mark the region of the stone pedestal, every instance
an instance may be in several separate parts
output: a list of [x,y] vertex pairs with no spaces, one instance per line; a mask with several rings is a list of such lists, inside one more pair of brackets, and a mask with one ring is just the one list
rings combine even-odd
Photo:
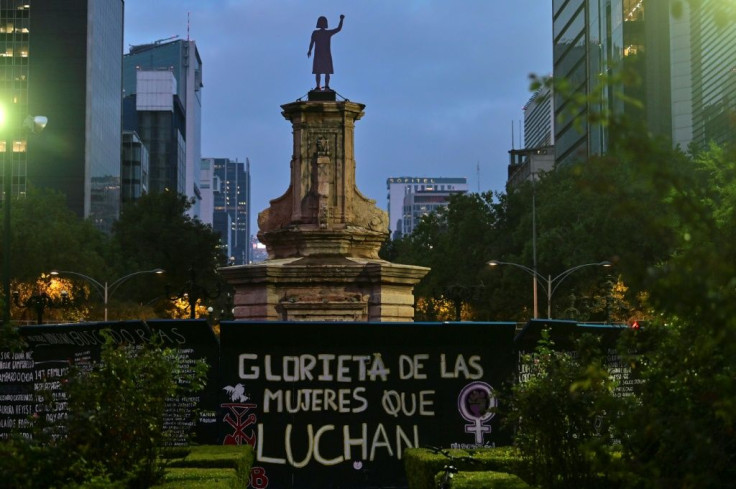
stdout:
[[269,259],[259,264],[222,268],[221,273],[235,289],[235,319],[299,321],[413,321],[413,288],[430,269],[422,267],[393,264],[378,258],[378,251],[383,241],[388,238],[387,214],[359,192],[355,184],[355,166],[353,140],[354,124],[363,114],[364,105],[348,101],[337,102],[334,97],[317,96],[310,92],[310,100],[282,105],[283,115],[293,126],[293,149],[290,184],[284,195],[270,202],[270,207],[259,214],[259,239],[266,245]]

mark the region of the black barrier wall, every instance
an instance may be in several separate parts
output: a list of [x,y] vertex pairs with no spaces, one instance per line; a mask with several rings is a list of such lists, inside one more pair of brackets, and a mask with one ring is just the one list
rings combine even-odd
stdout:
[[[99,359],[104,339],[100,331],[106,328],[117,343],[142,344],[154,338],[177,351],[182,369],[190,368],[201,358],[210,366],[206,390],[197,396],[168,399],[165,425],[177,433],[174,443],[183,445],[192,439],[201,444],[252,444],[257,451],[251,482],[253,489],[406,487],[402,456],[408,447],[427,446],[466,448],[509,444],[510,436],[501,429],[499,417],[490,409],[496,406],[498,389],[524,375],[523,353],[532,351],[543,329],[548,327],[558,349],[571,350],[574,338],[586,332],[602,336],[604,345],[612,347],[624,327],[580,324],[568,321],[534,320],[517,333],[515,323],[410,323],[222,322],[219,342],[205,320],[178,320],[33,326],[19,328],[29,347],[21,352],[0,351],[0,437],[7,437],[13,430],[23,432],[34,414],[55,421],[66,415],[61,381],[70,364],[89,366]],[[609,366],[627,395],[635,382],[611,349]],[[52,391],[59,401],[55,412],[39,412],[35,395]]]
[[221,324],[222,365],[221,413],[225,423],[222,443],[255,444],[257,456],[252,483],[253,488],[400,487],[404,477],[402,455],[407,448],[420,446],[473,447],[508,442],[490,409],[496,404],[495,390],[513,377],[516,365],[512,347],[515,323],[398,324],[392,323],[234,323]]
[[[172,434],[171,443],[181,445],[191,442],[213,443],[218,437],[215,409],[219,376],[219,343],[206,321],[132,321],[109,323],[85,323],[58,325],[27,326],[19,328],[20,334],[28,346],[27,350],[16,352],[0,351],[0,395],[0,437],[5,438],[14,430],[23,432],[28,429],[30,415],[42,416],[52,424],[66,415],[66,399],[61,383],[71,364],[86,369],[99,359],[105,339],[101,332],[105,329],[116,344],[141,345],[155,338],[162,346],[176,349],[182,370],[191,368],[195,361],[202,359],[209,365],[207,389],[195,396],[169,398],[167,402],[165,424]],[[37,395],[52,395],[55,401],[53,412],[43,411]]]

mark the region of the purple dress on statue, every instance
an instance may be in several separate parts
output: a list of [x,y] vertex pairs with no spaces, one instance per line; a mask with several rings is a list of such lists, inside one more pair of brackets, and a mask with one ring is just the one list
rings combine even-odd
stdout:
[[312,32],[310,47],[314,44],[313,74],[334,74],[331,52],[331,37],[342,29],[342,19],[337,28],[331,30],[323,29],[318,29]]

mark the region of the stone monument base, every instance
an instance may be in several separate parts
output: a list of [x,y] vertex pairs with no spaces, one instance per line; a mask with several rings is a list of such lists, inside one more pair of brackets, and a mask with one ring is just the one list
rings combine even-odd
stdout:
[[258,264],[221,268],[221,273],[235,289],[234,306],[234,316],[239,320],[276,321],[356,321],[379,322],[410,322],[414,320],[414,305],[413,288],[427,272],[426,268],[417,266],[394,264],[388,261],[336,256],[309,256],[269,260]]

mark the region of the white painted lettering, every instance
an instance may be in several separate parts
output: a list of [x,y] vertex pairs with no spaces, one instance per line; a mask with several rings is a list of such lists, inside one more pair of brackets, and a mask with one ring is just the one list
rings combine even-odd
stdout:
[[376,449],[382,447],[386,449],[389,456],[393,456],[393,452],[384,427],[383,424],[379,423],[373,437],[371,445],[370,454],[369,460],[374,462],[375,458]]
[[473,379],[475,380],[483,378],[483,369],[481,363],[481,357],[478,355],[474,355],[469,358],[468,362],[470,366],[474,369],[474,373],[469,373],[469,379]]
[[352,380],[349,374],[350,371],[349,367],[345,365],[345,362],[351,360],[352,357],[349,355],[339,355],[337,365],[337,382],[351,382]]
[[403,452],[402,445],[402,441],[403,439],[406,448],[414,448],[419,447],[418,425],[413,425],[413,434],[414,438],[412,443],[408,436],[401,427],[397,425],[396,428],[396,442],[397,458],[401,460]]
[[434,401],[429,397],[435,394],[435,390],[428,390],[424,391],[420,391],[419,396],[419,414],[423,416],[434,416],[435,414],[433,408]]
[[313,381],[312,370],[316,364],[316,358],[312,355],[302,355],[300,362],[300,377],[302,380],[306,380]]
[[386,368],[381,356],[379,353],[374,354],[371,366],[367,374],[371,381],[375,381],[376,377],[380,377],[382,381],[386,381],[390,370]]
[[360,460],[367,460],[367,448],[368,443],[367,436],[367,423],[361,423],[361,436],[357,438],[350,438],[350,427],[347,425],[343,425],[344,460],[349,460],[357,458],[353,456],[351,447],[358,446],[361,448]]
[[239,379],[249,380],[258,379],[260,374],[260,369],[256,366],[252,366],[249,371],[249,373],[246,373],[245,368],[245,364],[247,360],[254,360],[258,358],[257,354],[244,353],[239,355]]
[[271,457],[263,455],[264,448],[266,439],[264,435],[263,424],[259,423],[257,427],[257,433],[256,454],[256,459],[260,462],[276,464],[285,464],[286,460],[283,458],[279,458]]
[[271,381],[281,381],[281,376],[273,374],[272,372],[271,355],[267,354],[264,358],[265,366],[265,374],[266,380]]
[[298,462],[293,457],[291,440],[292,424],[288,424],[286,427],[285,436],[285,445],[286,457],[289,464],[296,468],[301,468],[307,465],[311,459],[314,446],[314,436],[312,423],[307,425],[307,436],[308,434],[307,452],[303,460]]
[[328,431],[333,431],[335,428],[335,426],[331,424],[329,425],[325,425],[318,429],[314,437],[314,459],[319,463],[326,466],[330,466],[335,465],[345,460],[341,455],[332,459],[326,459],[321,456],[320,448],[320,441],[322,434]]
[[330,371],[330,362],[335,359],[335,354],[319,354],[318,357],[322,362],[323,367],[322,369],[322,373],[319,375],[318,380],[323,381],[332,381],[333,377]]

